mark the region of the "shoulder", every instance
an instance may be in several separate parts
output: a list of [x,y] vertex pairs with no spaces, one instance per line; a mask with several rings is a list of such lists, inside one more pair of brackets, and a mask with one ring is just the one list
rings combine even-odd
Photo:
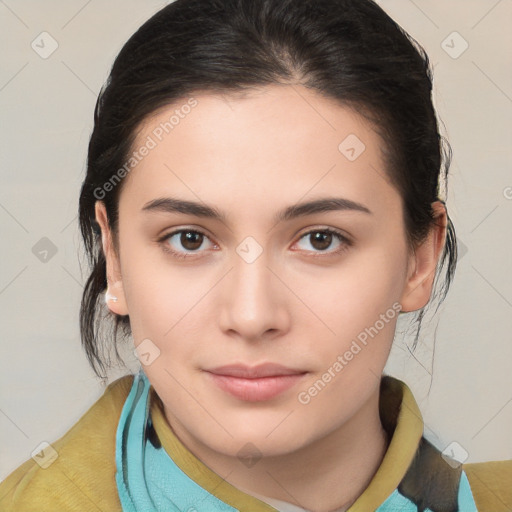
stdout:
[[65,512],[99,509],[100,510],[121,510],[117,495],[115,479],[115,441],[116,431],[123,405],[130,390],[134,376],[126,375],[109,384],[103,394],[73,426],[70,430],[35,457],[41,457],[37,462],[31,457],[12,472],[0,485],[0,509],[5,512],[42,512],[59,510]]
[[462,467],[466,474],[479,512],[507,512],[512,510],[512,458],[511,460],[495,461],[464,464]]
[[475,510],[475,504],[477,512],[512,512],[512,460],[462,464],[449,462],[437,447],[422,436],[413,460],[397,489],[403,495],[415,504],[419,510],[431,510],[439,512]]

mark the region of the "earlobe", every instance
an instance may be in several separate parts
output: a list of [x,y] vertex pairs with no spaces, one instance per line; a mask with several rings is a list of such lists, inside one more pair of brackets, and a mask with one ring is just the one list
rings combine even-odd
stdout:
[[408,278],[401,299],[402,311],[407,312],[419,310],[427,304],[431,295],[438,262],[444,248],[446,238],[447,220],[446,209],[444,205],[441,201],[437,201],[431,204],[434,212],[434,223],[426,239],[420,244],[416,248],[409,261]]
[[113,245],[111,232],[109,228],[105,204],[101,201],[96,201],[95,208],[95,213],[96,219],[101,229],[102,247],[106,262],[106,277],[108,285],[104,292],[105,296],[105,302],[110,311],[121,316],[129,315],[126,303],[119,260]]
[[118,298],[111,293],[108,287],[107,288],[105,292],[105,302],[108,306],[108,302],[110,301],[114,302],[118,302]]
[[128,315],[128,310],[126,304],[122,281],[119,280],[113,283],[109,283],[109,284],[105,291],[105,302],[110,311],[121,316]]

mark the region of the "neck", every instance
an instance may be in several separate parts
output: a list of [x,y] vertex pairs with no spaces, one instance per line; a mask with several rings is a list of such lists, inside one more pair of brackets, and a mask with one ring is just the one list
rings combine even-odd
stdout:
[[218,453],[199,443],[184,432],[173,421],[173,430],[184,445],[209,467],[219,475],[227,475],[226,480],[231,484],[249,494],[253,493],[275,499],[289,502],[303,508],[317,512],[342,511],[348,509],[362,493],[368,485],[384,457],[388,444],[387,435],[382,426],[379,415],[379,388],[349,421],[328,435],[301,449],[283,456],[264,457],[254,466],[249,469],[242,468],[239,459]]

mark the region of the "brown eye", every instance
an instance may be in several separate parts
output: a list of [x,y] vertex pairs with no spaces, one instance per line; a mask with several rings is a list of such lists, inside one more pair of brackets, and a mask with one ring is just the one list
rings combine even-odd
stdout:
[[[314,256],[322,256],[324,252],[327,255],[331,255],[339,253],[347,249],[352,244],[350,240],[340,233],[331,229],[316,229],[318,230],[313,230],[306,233],[301,237],[300,241],[305,240],[308,242],[312,250],[307,247],[300,247],[308,252],[312,252]],[[335,245],[334,250],[328,250],[336,240],[338,242],[337,246]]]
[[193,257],[202,253],[201,249],[206,239],[212,246],[214,245],[204,233],[195,230],[187,229],[180,229],[182,230],[177,230],[164,236],[159,240],[163,245],[163,249],[178,258],[184,258]]
[[314,232],[309,235],[311,243],[314,248],[322,251],[328,249],[332,242],[333,235],[331,233],[321,232]]
[[185,249],[193,251],[198,249],[201,245],[203,241],[203,236],[201,233],[190,231],[182,231],[179,240],[181,244]]

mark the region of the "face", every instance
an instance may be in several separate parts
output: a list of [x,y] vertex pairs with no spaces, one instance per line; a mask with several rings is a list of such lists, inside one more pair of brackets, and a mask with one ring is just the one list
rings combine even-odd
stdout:
[[263,455],[282,455],[305,447],[347,426],[377,389],[391,346],[399,310],[416,310],[427,302],[441,240],[430,242],[416,254],[408,253],[400,195],[387,179],[381,152],[382,140],[358,113],[300,86],[268,86],[243,98],[197,94],[160,111],[142,124],[134,147],[139,161],[125,179],[119,205],[119,255],[112,253],[102,203],[97,203],[97,218],[102,227],[112,293],[120,299],[109,307],[116,313],[129,315],[135,345],[146,355],[143,369],[162,400],[170,424],[182,440],[233,457],[250,441]]

